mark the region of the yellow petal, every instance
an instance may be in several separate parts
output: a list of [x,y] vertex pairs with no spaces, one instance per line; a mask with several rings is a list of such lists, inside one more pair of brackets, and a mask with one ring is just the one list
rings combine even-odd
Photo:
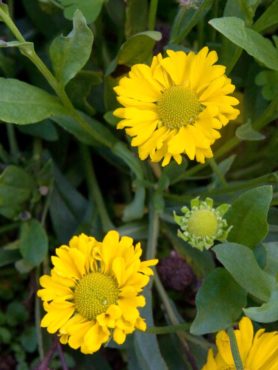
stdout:
[[[88,353],[93,353],[99,350],[102,344],[108,341],[110,333],[108,329],[104,328],[97,323],[94,326],[89,329],[85,335],[84,340],[83,346],[85,346],[87,352],[88,351],[90,352]],[[81,348],[82,351],[82,346]]]

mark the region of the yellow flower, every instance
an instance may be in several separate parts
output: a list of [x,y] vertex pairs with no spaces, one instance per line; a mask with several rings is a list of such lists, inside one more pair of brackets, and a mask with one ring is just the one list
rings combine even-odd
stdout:
[[234,92],[235,87],[225,73],[225,66],[215,65],[218,58],[216,52],[205,47],[197,54],[192,52],[186,53],[182,51],[167,50],[167,57],[163,58],[160,54],[154,57],[151,66],[140,64],[134,65],[128,75],[119,80],[119,85],[114,88],[119,102],[123,107],[115,110],[114,115],[122,119],[116,128],[125,129],[127,134],[132,137],[131,145],[139,148],[139,157],[143,160],[149,157],[156,163],[163,159],[162,166],[167,165],[172,157],[179,165],[182,160],[182,155],[186,154],[192,161],[195,157],[198,162],[204,163],[205,159],[213,156],[211,146],[220,136],[219,129],[238,116],[239,110],[232,107],[240,102],[234,97],[228,95]]
[[43,300],[46,313],[41,322],[41,327],[46,327],[49,333],[58,332],[61,343],[67,344],[74,349],[80,348],[81,352],[88,354],[95,352],[112,337],[116,343],[121,344],[125,341],[127,334],[131,333],[136,329],[146,331],[146,323],[140,316],[138,308],[145,306],[145,298],[140,294],[149,281],[149,276],[154,274],[150,267],[156,264],[157,260],[140,261],[142,250],[139,242],[133,247],[133,238],[123,236],[121,239],[117,231],[109,231],[101,243],[83,233],[70,239],[69,246],[63,245],[55,250],[57,255],[52,257],[53,268],[50,275],[45,275],[40,278],[40,284],[43,289],[38,290],[38,295]]
[[[255,337],[252,323],[250,319],[244,316],[240,321],[238,330],[234,330],[240,355],[244,369],[249,370],[274,370],[278,369],[278,333],[277,331],[265,333],[264,329],[259,329],[255,335]],[[229,337],[225,331],[221,331],[217,334],[216,341],[218,352],[215,357],[211,348],[209,351],[206,365],[201,370],[236,370],[230,346]]]

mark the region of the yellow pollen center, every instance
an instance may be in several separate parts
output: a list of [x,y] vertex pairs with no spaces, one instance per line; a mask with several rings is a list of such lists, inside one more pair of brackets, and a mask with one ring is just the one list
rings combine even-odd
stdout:
[[89,320],[95,319],[99,314],[104,313],[111,304],[115,304],[117,302],[119,291],[117,284],[114,278],[99,272],[94,272],[85,276],[81,279],[76,287],[75,291],[74,296],[75,305],[77,310],[81,315]]
[[188,232],[198,237],[214,237],[216,234],[218,226],[218,223],[217,218],[214,212],[209,210],[203,209],[199,210],[197,210],[193,211],[188,221]]
[[197,95],[191,90],[185,87],[181,86],[173,86],[164,92],[157,104],[158,115],[164,126],[170,129],[178,129],[189,124],[194,123],[198,115],[202,111],[202,106],[198,99]]

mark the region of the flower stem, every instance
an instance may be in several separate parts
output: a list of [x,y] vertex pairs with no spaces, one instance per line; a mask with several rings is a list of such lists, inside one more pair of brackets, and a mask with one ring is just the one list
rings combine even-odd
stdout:
[[239,351],[235,335],[234,331],[232,327],[229,327],[227,331],[230,340],[230,344],[233,357],[236,368],[236,370],[244,370],[244,368],[241,360]]
[[[81,115],[77,112],[65,91],[63,86],[59,83],[51,72],[39,56],[38,56],[33,47],[29,47],[21,50],[24,55],[32,62],[45,78],[67,110],[68,114],[79,123],[82,128],[92,137],[105,146],[111,148],[113,143],[112,143],[106,138],[102,135],[98,134]],[[26,43],[26,41],[8,14],[5,13],[3,9],[0,8],[0,16],[4,22],[14,35],[19,42]]]
[[178,332],[182,332],[186,337],[188,341],[198,345],[199,346],[205,350],[208,350],[211,346],[212,345],[202,338],[188,334],[187,332],[190,328],[190,324],[185,322],[183,323],[174,325],[170,325],[158,327],[157,326],[149,327],[146,332],[150,334],[161,335],[170,334],[174,334]]
[[157,241],[159,233],[159,217],[158,212],[157,212],[153,203],[154,195],[155,194],[151,193],[151,199],[149,203],[149,212],[148,216],[149,220],[148,233],[148,238],[146,254],[146,259],[151,259],[155,258],[156,254],[157,245]]
[[148,26],[149,30],[151,30],[151,31],[155,29],[156,16],[158,4],[158,0],[151,0],[150,5],[149,11]]
[[147,329],[147,333],[159,335],[175,333],[180,331],[183,332],[186,330],[188,330],[190,326],[188,323],[183,323],[181,324],[171,325],[159,327],[155,326],[151,327]]
[[104,231],[107,231],[111,229],[115,228],[109,217],[102,194],[99,187],[94,169],[93,163],[92,161],[90,152],[88,147],[82,144],[80,147],[82,159],[83,160],[89,194],[90,199],[94,201],[97,207],[102,225]]
[[[56,94],[66,109],[67,115],[77,122],[86,133],[100,144],[109,149],[126,163],[137,178],[142,180],[143,176],[141,165],[139,160],[135,158],[132,152],[126,148],[125,144],[115,138],[111,140],[111,136],[109,137],[93,127],[81,113],[75,109],[65,90],[63,85],[58,81],[34,50],[31,43],[28,44],[31,44],[21,48],[21,52],[32,62],[45,78]],[[14,23],[9,14],[4,11],[5,8],[0,8],[0,17],[14,35],[19,42],[26,43],[26,41]],[[153,5],[151,7],[151,13],[155,20],[156,10]],[[152,3],[158,2],[153,0]]]
[[[36,295],[35,300],[35,322],[37,339],[39,356],[41,361],[43,361],[44,357],[44,352],[43,341],[42,332],[40,324],[41,320],[41,312],[40,301],[38,297]],[[36,281],[38,284],[39,277],[40,275],[39,266],[36,270]]]
[[[163,304],[168,316],[171,323],[176,326],[181,324],[179,318],[177,317],[173,308],[166,292],[158,276],[157,272],[155,272],[154,279],[156,288],[163,303]],[[187,340],[189,340],[187,333],[185,331],[181,333],[178,332],[176,333],[180,340],[184,348],[184,349],[186,356],[184,359],[193,370],[197,370],[196,363],[195,365],[195,360],[192,355],[190,349],[188,345]]]
[[8,124],[6,125],[7,129],[7,133],[9,144],[11,154],[15,163],[17,163],[19,158],[19,150],[15,134],[14,126],[12,124]]
[[65,358],[61,344],[60,344],[58,340],[57,345],[58,352],[60,359],[60,360],[62,367],[63,370],[68,370],[68,366],[67,366]]
[[228,185],[226,180],[217,163],[214,158],[210,158],[208,161],[209,164],[214,172],[218,177],[223,186],[227,186]]

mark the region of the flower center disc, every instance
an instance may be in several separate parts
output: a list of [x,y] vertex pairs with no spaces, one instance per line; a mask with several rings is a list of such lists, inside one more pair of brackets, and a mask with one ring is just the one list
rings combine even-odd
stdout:
[[113,278],[109,276],[99,272],[95,272],[87,275],[82,278],[76,287],[74,295],[74,298],[77,311],[83,316],[89,320],[95,319],[99,314],[104,313],[111,304],[115,304],[118,298],[119,292],[116,282]]
[[218,227],[218,223],[216,215],[212,211],[208,210],[194,210],[188,221],[188,232],[198,237],[211,237],[215,236]]
[[157,104],[158,114],[162,122],[167,128],[172,129],[178,129],[189,124],[194,123],[199,113],[201,112],[202,108],[197,96],[194,92],[189,89],[182,86],[173,86],[164,92]]

